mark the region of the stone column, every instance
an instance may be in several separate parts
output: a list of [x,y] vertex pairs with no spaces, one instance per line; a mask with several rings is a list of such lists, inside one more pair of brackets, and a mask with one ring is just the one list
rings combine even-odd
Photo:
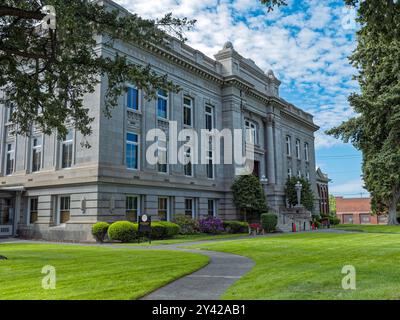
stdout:
[[275,174],[275,157],[274,134],[273,130],[274,120],[274,115],[272,114],[268,114],[266,120],[265,125],[266,123],[266,129],[265,133],[266,137],[266,155],[267,173],[268,183],[270,184],[274,184],[276,183]]

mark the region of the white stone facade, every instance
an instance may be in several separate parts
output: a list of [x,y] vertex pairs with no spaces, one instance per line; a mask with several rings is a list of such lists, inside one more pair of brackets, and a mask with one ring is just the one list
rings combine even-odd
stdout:
[[[99,44],[98,50],[102,55],[112,57],[116,52],[126,55],[132,63],[143,65],[151,64],[154,70],[167,76],[182,88],[181,93],[168,93],[168,120],[157,117],[157,100],[149,101],[139,92],[139,110],[128,110],[126,96],[122,96],[118,107],[112,111],[112,119],[105,117],[102,112],[107,85],[103,80],[94,93],[84,99],[95,120],[92,125],[93,133],[88,139],[90,149],[81,146],[82,137],[79,132],[72,131],[71,166],[63,169],[63,143],[56,138],[56,134],[47,136],[35,131],[32,137],[14,136],[13,125],[7,122],[8,107],[0,106],[1,141],[0,154],[0,209],[2,213],[0,225],[12,224],[21,236],[54,240],[71,240],[80,241],[91,240],[90,226],[97,221],[116,221],[142,213],[153,215],[155,220],[165,214],[169,220],[176,214],[192,211],[194,218],[213,213],[225,219],[240,219],[239,214],[233,204],[230,190],[234,175],[234,165],[214,165],[214,176],[210,179],[207,175],[206,165],[193,165],[191,177],[185,176],[183,164],[170,165],[166,173],[158,172],[157,167],[146,162],[145,152],[150,143],[145,142],[146,131],[155,127],[168,128],[169,121],[177,121],[179,130],[183,128],[183,99],[187,96],[192,102],[192,125],[195,130],[205,129],[205,106],[212,107],[215,129],[242,129],[248,120],[256,126],[255,156],[260,177],[264,176],[269,180],[264,185],[269,207],[278,214],[285,206],[284,185],[290,169],[292,175],[300,174],[308,176],[316,192],[314,134],[318,128],[313,122],[312,116],[279,97],[280,82],[271,71],[265,72],[256,66],[254,62],[241,56],[229,42],[212,59],[185,44],[172,40],[168,50],[154,46],[140,47],[134,44],[116,43],[112,49]],[[127,148],[126,137],[127,131],[138,135],[138,169],[127,169]],[[33,172],[33,158],[34,146],[40,153],[40,170]],[[9,166],[10,153],[15,158],[11,172]],[[287,154],[287,138],[290,145],[290,154]],[[296,155],[296,142],[301,147]],[[33,142],[34,137],[39,137],[39,141]]]

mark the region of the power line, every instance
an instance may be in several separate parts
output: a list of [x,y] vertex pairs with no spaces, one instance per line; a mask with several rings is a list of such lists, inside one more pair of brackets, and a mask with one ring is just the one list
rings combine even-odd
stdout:
[[317,154],[317,158],[329,159],[330,158],[359,158],[363,156],[361,155],[339,155],[323,156],[318,156]]

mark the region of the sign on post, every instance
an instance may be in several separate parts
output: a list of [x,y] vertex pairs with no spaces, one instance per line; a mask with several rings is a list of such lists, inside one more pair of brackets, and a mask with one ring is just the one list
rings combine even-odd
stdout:
[[143,234],[148,234],[149,242],[151,245],[151,216],[148,216],[145,214],[139,216],[139,224],[138,226],[139,240],[140,243],[140,235]]

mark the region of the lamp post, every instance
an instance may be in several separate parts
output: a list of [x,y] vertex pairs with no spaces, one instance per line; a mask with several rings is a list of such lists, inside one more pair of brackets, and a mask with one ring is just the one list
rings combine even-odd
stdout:
[[267,179],[265,175],[262,175],[261,179],[260,177],[260,182],[263,184],[268,184],[268,177]]
[[301,195],[302,185],[300,181],[296,181],[298,182],[295,185],[295,189],[297,193],[297,205],[295,206],[300,207],[301,205]]

